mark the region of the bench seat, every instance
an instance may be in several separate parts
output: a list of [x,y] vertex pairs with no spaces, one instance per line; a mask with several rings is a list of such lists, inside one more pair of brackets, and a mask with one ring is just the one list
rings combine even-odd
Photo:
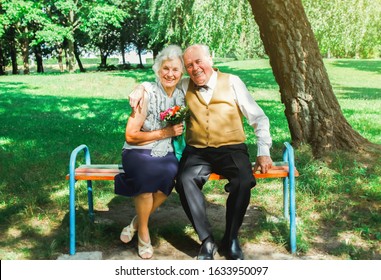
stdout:
[[[75,181],[84,180],[114,180],[114,176],[120,173],[124,173],[123,167],[119,164],[92,164],[88,165],[84,164],[85,165],[81,165],[75,169]],[[284,178],[288,176],[289,172],[288,162],[274,162],[272,168],[266,173],[261,173],[258,171],[252,174],[257,178]],[[224,179],[224,177],[213,172],[208,180],[217,180]],[[299,175],[297,170],[295,168],[295,174],[296,178]],[[68,173],[66,176],[66,180],[69,180],[70,176]]]

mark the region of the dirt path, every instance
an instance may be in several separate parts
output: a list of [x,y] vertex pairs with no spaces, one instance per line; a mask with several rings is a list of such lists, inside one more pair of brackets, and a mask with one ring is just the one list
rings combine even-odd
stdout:
[[[191,230],[189,226],[189,222],[182,208],[176,203],[168,202],[152,215],[150,221],[150,229],[154,231],[159,231],[161,239],[153,238],[152,242],[154,249],[154,260],[189,260],[196,259],[199,247],[197,238],[186,232],[180,237],[178,233],[187,228]],[[335,257],[322,254],[318,252],[312,252],[307,255],[301,256],[291,254],[283,247],[272,244],[261,244],[243,243],[242,246],[246,260],[281,260],[304,259],[336,259]],[[135,213],[133,205],[129,203],[122,207],[119,202],[118,205],[110,204],[108,210],[99,212],[95,215],[98,223],[116,223],[122,225],[127,225]],[[141,260],[137,254],[137,245],[136,238],[128,244],[124,244],[120,242],[116,242],[114,248],[106,248],[102,249],[102,259],[109,260]],[[222,232],[224,228],[225,207],[215,204],[208,204],[208,215],[213,228]],[[257,221],[265,215],[261,209],[251,206],[247,211],[242,229],[246,228],[255,227]],[[214,259],[226,259],[217,253]],[[175,226],[176,230],[171,231]]]

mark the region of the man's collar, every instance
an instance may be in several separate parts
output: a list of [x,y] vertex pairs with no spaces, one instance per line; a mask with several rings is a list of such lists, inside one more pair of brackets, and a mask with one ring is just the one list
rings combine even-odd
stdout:
[[214,70],[207,84],[206,84],[210,89],[214,90],[216,86],[217,80],[217,69],[214,69]]

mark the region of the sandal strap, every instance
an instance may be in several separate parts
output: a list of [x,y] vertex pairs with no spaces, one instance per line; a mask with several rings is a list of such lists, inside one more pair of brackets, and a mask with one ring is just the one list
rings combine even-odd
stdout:
[[[137,230],[137,229],[134,228],[134,222],[137,216],[135,216],[132,220],[130,224],[124,228],[123,229],[120,235],[123,236],[127,236],[129,240],[128,239],[127,243],[128,242],[131,241]],[[127,241],[121,240],[124,242],[125,242]]]
[[150,241],[148,242],[144,242],[138,235],[138,241],[139,239],[138,246],[138,250],[139,256],[142,256],[144,254],[149,254],[151,255],[147,258],[151,258],[153,254],[153,248]]

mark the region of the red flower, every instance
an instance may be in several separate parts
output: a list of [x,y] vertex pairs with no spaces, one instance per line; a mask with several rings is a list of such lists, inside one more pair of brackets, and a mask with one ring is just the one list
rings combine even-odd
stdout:
[[160,113],[160,119],[172,125],[174,125],[184,121],[184,120],[188,113],[188,108],[177,105],[173,106],[174,107],[169,108],[163,112]]

